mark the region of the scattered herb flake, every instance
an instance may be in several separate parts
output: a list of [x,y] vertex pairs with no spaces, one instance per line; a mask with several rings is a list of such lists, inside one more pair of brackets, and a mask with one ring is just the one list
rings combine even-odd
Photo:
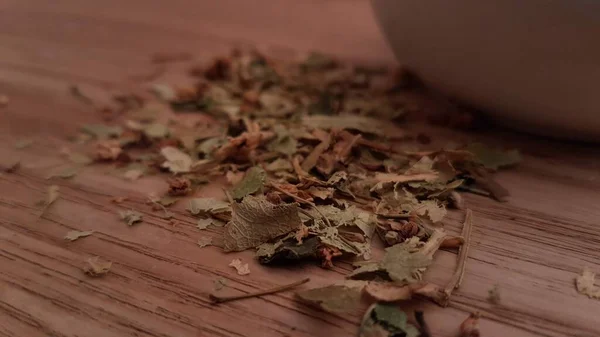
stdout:
[[83,268],[84,273],[90,276],[95,277],[99,277],[107,274],[112,266],[112,262],[103,260],[99,257],[94,257],[87,259],[86,264]]
[[231,267],[235,268],[238,274],[242,276],[250,274],[250,272],[247,262],[246,264],[242,264],[242,261],[239,259],[233,259],[229,265]]
[[162,165],[163,167],[168,168],[171,172],[176,173],[183,173],[190,172],[192,166],[193,160],[189,155],[174,147],[168,146],[161,149],[161,154],[165,157],[166,161]]
[[594,299],[600,299],[600,287],[595,286],[595,278],[596,274],[589,269],[590,268],[585,267],[582,272],[582,274],[577,276],[575,280],[576,288],[579,293],[587,296]]
[[197,245],[201,248],[205,247],[211,245],[212,245],[212,239],[213,238],[204,236],[199,239],[198,238]]
[[128,211],[120,211],[119,214],[122,220],[130,226],[134,225],[135,223],[142,222],[142,214],[136,211],[130,210],[126,210]]
[[213,224],[213,220],[211,219],[198,219],[197,223],[197,227],[199,230],[203,230],[207,228],[208,226]]
[[86,237],[91,235],[95,232],[93,231],[79,231],[75,230],[73,231],[69,231],[64,238],[65,240],[74,241],[80,238]]
[[244,197],[262,190],[264,186],[266,178],[266,172],[262,168],[258,167],[251,167],[246,173],[242,181],[237,184],[233,189],[231,193],[232,197],[237,200],[244,198]]

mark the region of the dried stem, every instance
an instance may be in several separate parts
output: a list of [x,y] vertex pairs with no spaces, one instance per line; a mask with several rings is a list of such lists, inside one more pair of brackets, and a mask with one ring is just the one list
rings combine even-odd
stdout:
[[459,248],[458,261],[457,267],[453,275],[451,280],[446,287],[444,291],[449,296],[453,290],[459,287],[462,281],[464,275],[470,242],[470,238],[472,229],[472,211],[469,209],[467,209],[464,223],[462,233],[462,237],[464,237],[464,244]]
[[330,227],[331,227],[331,223],[329,221],[321,211],[317,208],[315,204],[310,201],[307,200],[299,197],[281,188],[274,184],[270,183],[267,184],[267,185],[281,193],[293,198],[295,200],[301,203],[309,205],[315,209],[321,216],[322,217],[324,222]]
[[243,299],[257,297],[276,293],[288,290],[298,286],[306,283],[310,281],[310,278],[306,278],[287,285],[279,286],[269,289],[252,293],[242,295],[234,296],[220,296],[212,294],[209,295],[210,299],[215,303],[221,303]]

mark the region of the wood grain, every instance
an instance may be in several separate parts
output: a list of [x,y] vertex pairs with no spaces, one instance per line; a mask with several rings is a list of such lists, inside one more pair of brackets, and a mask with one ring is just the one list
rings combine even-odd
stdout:
[[[151,72],[150,54],[162,51],[192,52],[199,61],[227,51],[232,47],[254,45],[286,57],[317,48],[351,61],[390,64],[395,60],[376,28],[367,0],[160,1],[156,0],[53,1],[7,0],[0,2],[0,93],[10,96],[10,105],[0,110],[0,158],[20,157],[23,169],[0,177],[0,336],[353,336],[362,312],[344,316],[322,313],[297,301],[290,292],[213,306],[207,298],[219,276],[229,280],[222,294],[241,294],[289,283],[309,274],[312,280],[305,288],[339,281],[352,267],[343,263],[328,271],[309,264],[296,267],[268,268],[257,265],[250,252],[224,254],[215,247],[197,248],[196,241],[202,235],[219,236],[215,229],[200,233],[182,205],[176,205],[174,226],[145,204],[145,194],[166,190],[164,181],[147,177],[134,184],[108,174],[103,167],[93,166],[69,181],[45,180],[50,169],[63,162],[58,150],[82,122],[100,122],[98,115],[69,95],[67,88],[73,83],[104,91],[133,85],[129,76]],[[469,133],[435,129],[434,140],[442,143],[448,139],[475,139],[522,148],[526,160],[518,169],[499,173],[498,179],[512,194],[508,203],[498,203],[480,196],[466,195],[468,206],[474,210],[473,244],[470,251],[464,282],[447,309],[416,301],[402,306],[407,310],[422,308],[435,336],[455,336],[460,322],[474,309],[483,312],[481,327],[484,336],[600,336],[600,303],[577,294],[572,279],[586,265],[600,272],[600,231],[597,224],[600,217],[600,152],[595,146],[538,139],[502,130]],[[450,279],[457,255],[440,251],[426,278],[441,284]],[[86,258],[98,255],[115,262],[109,276],[91,280],[80,271]],[[60,185],[61,197],[39,221],[40,208],[35,206],[51,183]],[[144,222],[130,228],[118,219],[117,211],[132,208],[144,213]],[[251,275],[239,277],[228,264],[234,257],[250,263]],[[67,230],[96,230],[95,235],[72,242],[62,240]],[[501,304],[495,307],[486,301],[487,291],[497,282],[501,292]],[[452,213],[446,223],[447,230],[459,233],[463,214]],[[18,151],[12,144],[23,137],[36,140],[32,147]],[[199,193],[208,196],[219,192],[218,181]],[[119,206],[109,201],[114,196],[127,196],[131,199]]]

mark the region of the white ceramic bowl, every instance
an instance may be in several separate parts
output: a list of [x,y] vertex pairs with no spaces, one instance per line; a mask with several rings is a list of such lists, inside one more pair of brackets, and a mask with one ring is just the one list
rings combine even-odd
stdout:
[[517,128],[563,138],[600,140],[600,0],[371,0],[381,26],[400,62],[412,69],[430,85],[482,108],[498,120]]

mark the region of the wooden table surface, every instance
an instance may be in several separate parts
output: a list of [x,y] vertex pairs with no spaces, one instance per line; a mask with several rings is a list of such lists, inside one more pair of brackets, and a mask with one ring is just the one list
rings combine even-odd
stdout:
[[[131,76],[150,72],[149,55],[163,51],[191,52],[201,61],[239,46],[255,45],[281,54],[318,49],[348,60],[391,64],[395,62],[375,24],[367,0],[255,0],[251,1],[117,0],[90,1],[72,0],[1,0],[0,5],[0,93],[10,96],[10,105],[0,110],[0,159],[21,158],[22,169],[0,177],[0,336],[353,336],[362,312],[345,315],[326,314],[296,301],[289,292],[212,307],[207,298],[219,276],[229,280],[222,294],[237,294],[288,283],[310,274],[312,287],[342,280],[351,268],[342,262],[330,271],[310,264],[296,267],[268,268],[260,266],[248,252],[225,255],[216,247],[200,248],[195,243],[201,234],[182,206],[175,207],[176,226],[169,224],[143,202],[147,192],[162,193],[167,187],[162,179],[144,178],[134,183],[106,174],[106,170],[92,165],[72,180],[45,180],[51,168],[64,162],[58,151],[82,123],[101,122],[98,114],[74,99],[66,89],[73,84],[106,90],[126,83]],[[476,138],[520,148],[526,154],[522,166],[498,174],[498,181],[513,194],[507,204],[468,194],[465,199],[475,215],[474,241],[470,251],[464,283],[447,309],[423,301],[406,304],[404,309],[423,308],[435,336],[455,336],[460,322],[473,310],[480,310],[485,317],[481,323],[482,336],[600,336],[600,302],[576,293],[573,278],[586,265],[600,273],[600,153],[596,146],[559,142],[502,131],[455,134],[462,139]],[[451,275],[456,254],[440,251],[426,278],[443,284]],[[80,271],[84,260],[97,254],[115,262],[109,275],[95,280]],[[60,185],[62,196],[39,221],[40,208],[35,206],[51,183]],[[117,219],[116,211],[131,207],[144,213],[145,222],[130,228]],[[96,229],[95,235],[69,244],[62,239],[66,231]],[[228,264],[235,256],[250,263],[251,275],[239,277]],[[487,292],[495,283],[501,288],[501,305],[494,306],[486,301]],[[445,225],[450,232],[458,232],[463,215],[453,212]],[[31,138],[36,142],[28,149],[14,149],[15,140]],[[131,197],[123,206],[109,202],[114,195]],[[209,229],[209,235],[218,236],[218,230]]]

